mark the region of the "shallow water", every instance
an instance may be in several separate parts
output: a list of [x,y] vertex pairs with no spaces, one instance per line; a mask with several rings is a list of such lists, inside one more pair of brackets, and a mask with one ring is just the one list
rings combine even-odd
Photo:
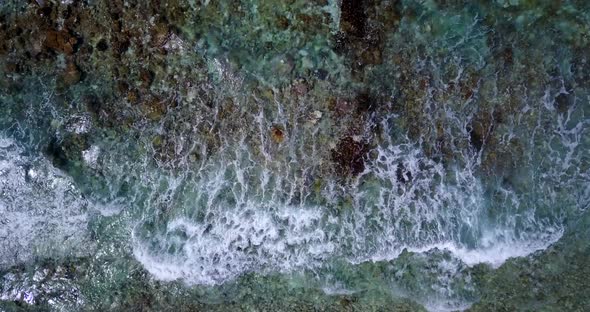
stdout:
[[586,2],[520,1],[471,2],[427,1],[342,1],[198,1],[144,2],[62,1],[0,2],[0,59],[2,66],[0,90],[0,311],[25,310],[77,311],[130,310],[361,310],[574,310],[589,305],[590,284],[583,278],[589,255],[590,155],[588,10]]

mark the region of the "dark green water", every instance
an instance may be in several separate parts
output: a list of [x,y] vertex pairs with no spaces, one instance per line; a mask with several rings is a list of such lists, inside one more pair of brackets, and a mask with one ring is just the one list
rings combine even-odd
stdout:
[[280,1],[0,1],[0,311],[457,311],[583,311],[589,307],[590,208],[590,4],[585,1],[354,1],[350,0]]

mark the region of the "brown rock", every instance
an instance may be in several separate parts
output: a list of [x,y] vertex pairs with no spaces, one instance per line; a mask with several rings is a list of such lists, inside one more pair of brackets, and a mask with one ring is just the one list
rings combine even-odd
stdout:
[[18,62],[14,61],[7,61],[4,67],[6,73],[19,73],[22,71],[22,67],[21,66]]
[[137,91],[133,90],[129,90],[127,93],[127,100],[131,103],[136,103],[138,100],[138,95]]
[[364,64],[371,65],[377,65],[382,64],[382,57],[381,50],[377,48],[371,48],[373,49],[368,49],[363,51],[361,55],[361,59]]
[[353,102],[350,100],[341,98],[335,99],[333,98],[329,100],[328,107],[330,110],[334,112],[337,117],[339,117],[344,116],[353,112],[355,106]]
[[277,28],[284,30],[288,29],[290,23],[288,18],[285,16],[282,15],[278,17],[276,23]]
[[301,79],[297,79],[299,80],[296,80],[292,87],[292,91],[295,95],[300,96],[304,96],[309,92],[310,88],[308,84],[305,80]]
[[126,34],[120,34],[120,35],[111,39],[112,52],[116,55],[118,56],[125,53],[129,48],[131,44]]
[[283,130],[280,126],[276,125],[275,125],[271,127],[271,137],[275,143],[279,144],[283,142],[285,138],[285,135]]
[[158,98],[154,98],[144,102],[141,106],[141,108],[146,117],[153,121],[156,121],[161,119],[163,115],[167,112],[167,106],[165,101]]
[[152,71],[148,70],[141,70],[140,74],[141,86],[144,88],[148,88],[152,83],[154,79],[154,74]]
[[342,139],[338,144],[337,148],[332,151],[332,160],[335,164],[336,169],[339,174],[345,175],[351,175],[356,176],[365,170],[364,156],[369,152],[369,147],[365,142],[353,139],[355,138],[349,136]]
[[62,80],[65,86],[71,86],[77,84],[81,79],[81,72],[77,66],[74,62],[68,62],[67,66],[62,75]]
[[169,29],[168,25],[162,22],[156,24],[152,30],[152,42],[154,46],[159,47],[163,46],[165,44],[169,37]]
[[123,81],[121,80],[117,82],[117,89],[119,93],[125,93],[129,91],[129,84],[125,81]]
[[68,55],[73,54],[75,50],[75,46],[78,42],[77,38],[71,35],[66,31],[57,31],[51,30],[46,33],[46,37],[44,42],[44,46],[57,52],[63,53]]

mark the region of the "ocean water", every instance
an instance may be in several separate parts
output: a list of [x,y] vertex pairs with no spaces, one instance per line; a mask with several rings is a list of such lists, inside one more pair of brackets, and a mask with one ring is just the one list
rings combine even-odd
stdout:
[[257,1],[171,1],[167,2],[49,1],[0,1],[0,287],[0,311],[164,311],[169,310],[328,311],[582,310],[590,305],[590,286],[584,277],[588,273],[590,185],[589,6],[583,1]]

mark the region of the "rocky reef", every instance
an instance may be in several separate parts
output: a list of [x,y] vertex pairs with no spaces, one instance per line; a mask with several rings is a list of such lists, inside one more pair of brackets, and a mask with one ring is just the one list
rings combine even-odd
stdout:
[[585,1],[303,0],[272,1],[240,0],[103,1],[97,0],[0,1],[0,195],[0,270],[0,311],[252,311],[444,311],[581,310],[590,305],[588,280],[590,183],[590,89],[590,4]]

